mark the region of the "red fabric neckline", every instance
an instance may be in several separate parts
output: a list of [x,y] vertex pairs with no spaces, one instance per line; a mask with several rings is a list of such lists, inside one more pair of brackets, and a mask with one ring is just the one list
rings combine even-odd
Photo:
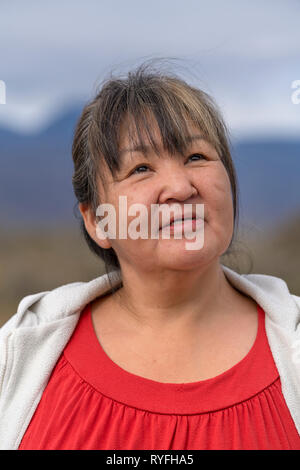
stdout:
[[64,351],[65,356],[77,373],[87,382],[102,394],[114,400],[132,407],[157,413],[176,414],[195,414],[204,413],[226,408],[249,399],[278,379],[279,375],[270,349],[265,330],[265,312],[257,303],[258,319],[258,328],[255,341],[250,350],[244,358],[228,370],[213,378],[191,383],[162,383],[136,375],[122,368],[112,361],[103,349],[96,335],[93,324],[90,305],[88,303],[82,312],[77,326]]

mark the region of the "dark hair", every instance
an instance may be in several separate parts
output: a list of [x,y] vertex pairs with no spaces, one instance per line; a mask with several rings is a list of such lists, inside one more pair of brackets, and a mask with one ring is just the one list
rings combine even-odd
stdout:
[[[164,148],[172,154],[184,151],[187,145],[186,136],[190,136],[186,123],[191,120],[201,131],[217,151],[230,179],[234,214],[234,232],[226,254],[229,254],[238,226],[238,186],[236,174],[230,151],[228,131],[219,110],[211,97],[205,92],[190,85],[173,73],[166,73],[154,68],[151,63],[146,62],[129,72],[125,77],[112,75],[102,83],[101,88],[96,95],[84,108],[75,129],[72,151],[74,170],[72,181],[77,202],[90,205],[95,213],[100,202],[97,187],[97,178],[102,178],[101,165],[104,160],[113,176],[119,169],[119,132],[121,123],[127,115],[134,126],[139,140],[139,144],[144,145],[141,130],[145,130],[151,145],[157,151],[149,122],[149,115],[153,116],[159,127]],[[97,245],[87,232],[82,218],[81,228],[89,249],[104,261],[107,273],[109,268],[120,269],[119,261],[113,248],[104,249]]]

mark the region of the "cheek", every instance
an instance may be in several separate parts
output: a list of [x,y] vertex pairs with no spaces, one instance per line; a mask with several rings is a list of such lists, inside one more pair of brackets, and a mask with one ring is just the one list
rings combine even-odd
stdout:
[[[144,227],[149,227],[150,222],[149,217],[152,201],[151,196],[151,192],[147,192],[134,190],[130,191],[123,190],[117,194],[114,194],[110,201],[115,206],[116,222],[116,239],[111,240],[112,247],[117,251],[126,257],[126,252],[132,252],[132,247],[135,251],[137,243],[145,243],[145,241],[132,239],[128,234],[129,225],[133,230],[140,231],[140,227],[136,226],[135,222],[137,218],[142,221]],[[144,212],[139,209],[139,204],[142,204],[143,208],[147,208]],[[119,238],[120,230],[125,237]],[[132,212],[129,214],[130,207]]]
[[222,219],[229,221],[228,216],[230,219],[233,215],[233,204],[230,181],[227,173],[223,165],[214,171],[214,174],[207,175],[206,193],[203,197],[207,204],[207,209],[208,213],[218,213]]
[[[116,214],[116,223],[118,227],[120,223],[126,223],[126,231],[131,222],[138,217],[144,218],[144,213],[140,211],[139,205],[141,204],[143,207],[150,211],[150,202],[148,208],[148,198],[144,195],[136,191],[134,191],[129,194],[125,192],[115,197],[113,203],[115,208]],[[131,213],[129,213],[131,208]],[[148,220],[148,217],[145,218]]]

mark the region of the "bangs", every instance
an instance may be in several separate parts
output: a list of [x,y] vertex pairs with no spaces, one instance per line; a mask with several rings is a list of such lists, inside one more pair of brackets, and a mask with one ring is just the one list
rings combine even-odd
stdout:
[[163,149],[173,156],[181,154],[186,150],[192,139],[192,127],[198,129],[200,135],[213,145],[222,159],[222,150],[218,133],[218,126],[210,110],[213,105],[208,95],[200,90],[192,88],[178,79],[170,78],[157,82],[157,76],[147,76],[146,83],[142,74],[135,74],[134,76],[130,76],[126,84],[120,80],[112,81],[102,88],[102,93],[101,107],[95,110],[93,122],[90,131],[91,146],[96,163],[103,158],[114,178],[120,169],[122,161],[122,155],[120,147],[120,127],[126,125],[125,131],[128,137],[131,147],[136,148],[142,152],[146,153],[149,146],[160,157],[161,152],[153,132],[158,130]]

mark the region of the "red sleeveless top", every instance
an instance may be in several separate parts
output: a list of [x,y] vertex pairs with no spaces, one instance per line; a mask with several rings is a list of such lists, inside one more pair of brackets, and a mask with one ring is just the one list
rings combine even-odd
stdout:
[[237,450],[300,449],[300,438],[282,393],[280,378],[270,349],[265,330],[265,312],[257,305],[259,319],[256,340],[247,355],[230,369],[211,379],[190,383],[162,383],[138,376],[123,369],[111,360],[102,348],[93,327],[90,305],[88,304],[82,312],[73,334],[57,362],[35,412],[19,446],[19,450],[189,450]]

